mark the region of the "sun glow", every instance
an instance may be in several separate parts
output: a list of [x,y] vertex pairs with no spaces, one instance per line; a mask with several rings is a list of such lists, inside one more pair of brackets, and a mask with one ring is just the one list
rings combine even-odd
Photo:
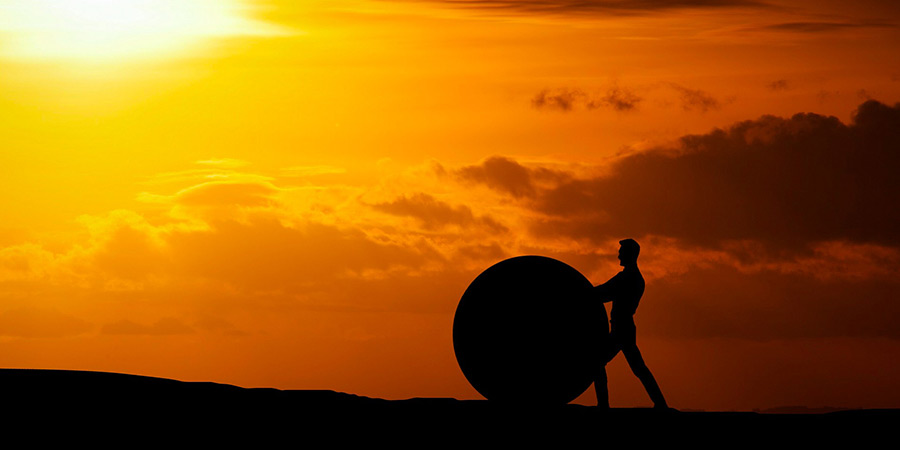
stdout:
[[239,35],[262,35],[285,34],[283,29],[248,17],[249,7],[237,0],[0,0],[0,52],[7,57],[37,59],[115,60],[166,56],[183,51],[209,38]]

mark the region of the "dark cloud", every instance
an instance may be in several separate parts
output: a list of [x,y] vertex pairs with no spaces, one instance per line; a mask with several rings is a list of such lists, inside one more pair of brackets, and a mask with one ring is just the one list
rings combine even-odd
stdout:
[[811,21],[800,21],[796,22],[786,22],[773,24],[755,28],[749,30],[777,31],[799,33],[829,33],[841,30],[849,29],[870,28],[897,28],[896,24],[872,22],[833,22]]
[[767,89],[774,91],[782,91],[789,90],[791,87],[790,83],[784,79],[779,79],[767,84]]
[[594,97],[577,88],[561,88],[553,90],[545,89],[536,94],[531,101],[533,107],[539,109],[550,109],[568,112],[578,108],[593,110],[603,108],[610,108],[620,112],[633,111],[642,100],[637,94],[628,89],[617,86],[613,86],[608,89],[604,95]]
[[833,91],[821,90],[817,93],[817,98],[820,102],[824,102],[830,99],[830,98],[840,94],[841,93],[837,91]]
[[838,240],[893,246],[900,245],[900,176],[900,106],[887,106],[874,100],[860,104],[850,124],[843,124],[838,118],[806,113],[787,118],[764,116],[705,134],[684,136],[676,148],[660,148],[623,157],[613,164],[608,175],[589,179],[558,177],[554,185],[541,188],[530,170],[509,159],[491,158],[481,165],[462,169],[468,178],[523,200],[523,204],[545,215],[534,223],[532,231],[543,236],[563,235],[600,242],[622,236],[662,235],[677,238],[696,245],[716,247],[727,241],[748,240],[765,243],[768,247],[790,252],[805,248],[811,243]]
[[[609,87],[605,94],[596,96],[589,95],[582,90],[577,88],[544,89],[536,94],[531,100],[531,104],[534,108],[569,112],[579,108],[591,110],[603,108],[609,108],[619,112],[633,111],[643,99],[630,89],[618,86]],[[669,85],[679,93],[682,108],[687,111],[698,111],[702,113],[720,109],[724,103],[711,94],[702,90],[689,88],[675,83]],[[787,81],[779,80],[770,84],[769,88],[774,90],[787,88]]]
[[532,14],[555,15],[636,15],[688,9],[720,9],[742,7],[760,8],[770,6],[767,2],[752,0],[432,0],[436,3],[440,3],[459,8],[467,9],[496,14]]
[[490,187],[507,193],[515,197],[533,196],[536,191],[530,170],[513,160],[501,157],[491,157],[479,165],[464,167],[457,172],[459,176],[466,180],[482,183]]
[[527,197],[534,197],[541,182],[559,182],[569,178],[566,173],[546,168],[528,168],[513,160],[502,157],[491,157],[477,165],[463,167],[455,173],[465,181],[480,183],[497,190],[511,195],[518,198]]
[[159,336],[190,334],[195,333],[194,329],[175,318],[168,317],[159,320],[151,325],[144,325],[128,320],[123,320],[102,326],[102,334],[119,335],[136,335]]
[[563,111],[571,111],[577,103],[585,98],[585,94],[579,90],[575,89],[564,89],[553,90],[545,89],[541,91],[532,98],[532,106],[538,109],[555,109]]
[[411,196],[404,196],[389,202],[375,204],[371,205],[374,209],[394,215],[412,217],[418,220],[424,228],[434,230],[450,225],[454,225],[462,227],[479,226],[484,226],[496,233],[508,231],[506,227],[489,217],[475,217],[470,208],[464,205],[454,206],[423,193],[418,193]]
[[642,98],[638,96],[632,91],[618,87],[613,87],[608,90],[606,94],[597,100],[591,100],[586,105],[588,109],[595,109],[601,107],[608,107],[621,112],[634,110]]
[[702,90],[689,88],[676,84],[671,84],[672,87],[679,92],[682,108],[687,111],[698,111],[702,113],[722,108],[722,103],[710,94]]

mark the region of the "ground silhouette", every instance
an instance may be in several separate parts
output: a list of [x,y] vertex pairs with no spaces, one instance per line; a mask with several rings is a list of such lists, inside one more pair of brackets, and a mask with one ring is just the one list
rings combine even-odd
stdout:
[[510,406],[483,400],[462,401],[448,398],[418,398],[392,401],[327,391],[248,389],[217,383],[191,382],[113,373],[52,370],[0,369],[0,396],[3,400],[5,437],[36,446],[43,443],[110,445],[136,447],[148,443],[179,447],[189,445],[254,445],[343,446],[381,443],[404,447],[463,446],[473,448],[502,445],[551,443],[555,445],[586,443],[596,447],[688,444],[692,446],[759,445],[832,445],[852,440],[854,445],[890,442],[900,410],[863,410],[816,414],[762,414],[750,412],[666,412],[649,409],[603,409],[578,405],[528,407],[520,405]]

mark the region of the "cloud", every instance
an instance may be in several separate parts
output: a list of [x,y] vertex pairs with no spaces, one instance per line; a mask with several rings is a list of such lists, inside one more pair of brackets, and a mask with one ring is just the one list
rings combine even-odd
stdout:
[[158,336],[192,334],[195,330],[178,319],[169,317],[160,319],[151,325],[144,325],[128,320],[124,320],[104,325],[101,331],[103,334],[114,335],[135,335]]
[[340,167],[324,165],[316,165],[312,166],[295,166],[283,168],[279,171],[280,175],[284,177],[308,177],[322,175],[329,175],[342,174],[346,173],[346,169]]
[[900,232],[894,224],[900,223],[900,180],[895,175],[900,169],[900,108],[869,100],[859,106],[850,125],[836,118],[807,112],[788,118],[765,116],[704,134],[683,136],[677,145],[626,155],[613,162],[606,175],[583,178],[554,173],[554,181],[542,187],[537,181],[536,169],[528,169],[513,160],[496,157],[458,171],[466,180],[477,182],[518,199],[527,200],[525,206],[543,215],[532,222],[532,231],[543,237],[564,235],[599,242],[622,236],[658,235],[672,237],[713,249],[727,242],[747,240],[765,243],[770,250],[795,252],[817,242],[842,240],[890,246],[900,245]]
[[409,196],[403,196],[390,202],[378,203],[371,205],[374,209],[394,215],[412,217],[418,220],[424,228],[431,230],[439,229],[451,225],[455,225],[465,229],[474,225],[483,226],[495,233],[502,233],[508,231],[506,227],[490,217],[484,216],[476,217],[470,208],[464,205],[454,206],[423,193],[419,193]]
[[501,261],[507,256],[507,252],[497,243],[493,242],[494,243],[482,244],[463,245],[458,249],[458,253],[462,256],[469,259],[477,261]]
[[609,87],[604,95],[592,96],[577,88],[571,88],[545,89],[539,92],[532,98],[531,103],[534,108],[541,109],[558,110],[564,112],[568,112],[580,107],[589,110],[604,108],[610,108],[619,112],[633,111],[643,99],[629,89],[617,86]]
[[584,93],[577,89],[571,89],[564,88],[553,91],[546,89],[539,91],[531,101],[532,106],[538,109],[557,109],[563,111],[571,111],[577,103],[585,97]]
[[791,89],[791,84],[787,80],[783,79],[779,79],[771,82],[766,85],[767,88],[772,91],[783,91]]
[[0,248],[0,281],[39,279],[51,273],[57,262],[57,256],[53,253],[34,243],[27,243]]
[[545,168],[528,168],[511,159],[495,156],[487,159],[480,164],[462,167],[455,172],[458,177],[465,181],[485,184],[489,187],[509,194],[517,198],[535,196],[540,183],[545,181],[554,182],[566,179],[569,175],[557,170]]
[[231,158],[219,158],[219,159],[197,160],[196,164],[213,167],[227,169],[232,169],[241,167],[245,166],[249,164],[248,162],[243,160]]
[[[102,334],[184,336],[194,330],[212,335],[316,336],[324,332],[321,317],[355,317],[353,325],[375,335],[395,332],[382,324],[372,327],[361,312],[410,313],[409,323],[420,323],[421,313],[451,315],[464,289],[481,270],[506,257],[526,253],[559,257],[599,283],[616,272],[615,241],[630,235],[643,243],[642,267],[649,285],[637,322],[648,335],[766,339],[811,336],[895,336],[896,302],[890,303],[900,265],[896,173],[900,107],[867,102],[860,105],[851,122],[809,113],[786,118],[765,116],[699,135],[684,136],[675,144],[617,156],[604,165],[587,166],[495,156],[473,164],[453,167],[433,163],[391,174],[374,184],[290,187],[261,175],[230,173],[228,179],[204,178],[156,194],[163,201],[147,205],[145,212],[119,211],[80,219],[87,232],[64,250],[29,242],[0,249],[0,286],[11,310],[41,297],[44,309],[68,300],[87,310],[101,311],[117,300],[122,316],[89,318],[103,325]],[[172,318],[205,316],[228,321],[186,322]],[[863,307],[846,311],[848,297]]]
[[453,7],[497,14],[579,15],[611,15],[615,16],[651,14],[678,10],[695,9],[759,8],[768,7],[768,2],[753,0],[514,0],[433,0],[437,3],[442,3]]
[[272,196],[279,190],[270,183],[264,182],[244,182],[214,181],[193,186],[180,191],[174,196],[174,200],[178,203],[186,205],[203,206],[271,206],[274,202]]
[[616,87],[612,87],[598,100],[589,101],[587,105],[588,109],[595,109],[601,107],[610,107],[615,110],[620,112],[627,111],[631,111],[635,109],[637,105],[642,99],[633,92],[624,88]]
[[165,243],[162,237],[170,225],[153,226],[140,214],[126,210],[115,210],[101,216],[79,216],[77,221],[84,229],[77,234],[78,238],[61,245],[29,243],[0,248],[0,288],[6,283],[16,283],[17,289],[27,289],[31,292],[62,292],[56,295],[67,295],[62,289],[75,287],[79,289],[122,289],[128,285],[137,286],[150,277],[164,273],[168,264]]
[[896,24],[873,22],[836,22],[814,21],[798,21],[794,22],[787,22],[777,23],[759,27],[745,29],[749,31],[771,31],[812,34],[827,33],[849,29],[874,28],[897,28]]
[[50,310],[31,307],[11,310],[0,313],[0,336],[6,336],[28,338],[59,338],[79,335],[90,331],[92,327],[89,323],[70,315]]
[[[261,292],[276,293],[284,305],[307,302],[313,297],[332,303],[348,279],[370,279],[379,277],[416,276],[440,267],[448,256],[455,255],[455,240],[475,226],[483,233],[504,233],[507,228],[485,214],[475,214],[469,206],[453,205],[424,196],[406,196],[378,205],[389,214],[413,218],[436,231],[427,233],[387,221],[359,199],[364,190],[340,186],[291,188],[277,186],[251,174],[235,174],[239,182],[215,181],[201,183],[171,194],[153,194],[157,200],[149,211],[116,210],[102,215],[80,217],[78,222],[87,231],[61,249],[30,242],[0,248],[0,289],[8,288],[12,299],[39,293],[68,296],[73,288],[85,304],[111,298],[133,298],[141,294],[169,304],[186,295],[186,303],[227,292],[251,299]],[[313,294],[331,290],[331,300]],[[359,300],[347,299],[349,309]],[[318,206],[321,202],[330,206],[326,211]]]
[[702,90],[689,88],[673,83],[672,88],[679,92],[682,108],[687,111],[697,111],[705,113],[711,110],[716,110],[722,108],[722,103],[710,94]]
[[166,238],[172,260],[171,271],[190,278],[209,279],[227,283],[241,289],[261,289],[304,292],[320,283],[373,270],[387,270],[393,267],[419,268],[429,260],[440,260],[442,256],[426,242],[415,240],[396,242],[371,237],[360,229],[310,222],[305,222],[290,226],[275,218],[259,216],[241,222],[226,220],[212,222],[208,231],[173,232]]
[[817,94],[816,96],[819,102],[822,103],[826,101],[835,96],[839,95],[840,93],[841,92],[837,91],[820,90]]
[[202,167],[156,174],[141,183],[145,185],[157,185],[189,183],[195,185],[210,181],[240,183],[261,183],[272,182],[274,178],[257,174],[242,172],[235,170],[251,164],[243,160],[227,158],[223,159],[197,160],[193,163]]
[[[363,217],[359,223],[323,224],[290,215],[288,211],[263,211],[232,217],[207,218],[202,227],[190,222],[149,220],[134,212],[119,210],[103,216],[84,216],[78,221],[87,228],[89,237],[78,241],[70,250],[58,253],[33,243],[0,249],[0,289],[8,306],[39,304],[52,308],[70,301],[88,309],[103,310],[113,301],[124,311],[176,311],[182,314],[237,312],[237,317],[258,317],[261,311],[336,310],[434,311],[435,305],[403,290],[415,285],[418,295],[443,283],[448,274],[443,272],[445,255],[455,255],[452,239],[443,239],[448,248],[438,252],[430,239],[413,230],[383,225],[379,228],[367,228]],[[12,312],[0,315],[0,334],[30,337],[68,336],[85,329],[59,317]],[[125,320],[105,324],[103,334],[138,335],[171,335],[189,333],[191,327],[173,318],[149,324]],[[227,323],[197,322],[197,328],[227,335],[257,334],[253,319],[239,327]],[[445,310],[457,293],[448,291],[440,308]],[[472,225],[487,227],[492,224],[473,214]],[[372,297],[370,288],[376,283],[383,297]],[[481,256],[490,258],[491,249],[484,249]],[[474,261],[478,255],[466,256],[464,261]],[[452,238],[457,231],[441,231]]]

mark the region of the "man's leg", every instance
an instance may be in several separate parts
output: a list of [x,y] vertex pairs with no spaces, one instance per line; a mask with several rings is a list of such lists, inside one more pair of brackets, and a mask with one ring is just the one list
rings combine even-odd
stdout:
[[659,387],[654,377],[646,365],[636,344],[632,344],[623,348],[622,351],[632,371],[639,379],[642,383],[654,404],[654,407],[661,408],[667,408],[667,404]]
[[610,408],[608,394],[608,380],[606,370],[606,366],[616,355],[620,351],[620,346],[613,335],[609,340],[609,347],[601,354],[598,366],[595,369],[594,385],[596,393],[598,407],[609,409]]
[[594,384],[597,400],[597,407],[605,409],[609,409],[610,407],[608,395],[608,383],[605,365],[595,371]]

